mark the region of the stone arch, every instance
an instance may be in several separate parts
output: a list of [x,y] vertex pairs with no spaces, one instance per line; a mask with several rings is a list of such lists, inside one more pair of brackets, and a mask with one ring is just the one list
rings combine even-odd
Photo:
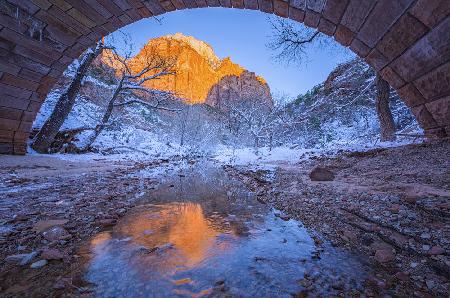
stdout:
[[68,65],[86,49],[102,37],[124,26],[142,19],[176,10],[209,7],[224,7],[259,10],[295,20],[335,38],[337,42],[349,48],[380,72],[411,109],[420,124],[430,136],[446,137],[450,134],[450,1],[444,0],[209,0],[0,0],[0,153],[11,154],[25,154],[27,141],[32,124],[46,95]]

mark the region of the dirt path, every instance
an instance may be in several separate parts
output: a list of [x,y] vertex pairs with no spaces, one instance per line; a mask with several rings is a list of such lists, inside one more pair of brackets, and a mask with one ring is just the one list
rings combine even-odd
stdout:
[[[253,171],[240,167],[226,168],[229,172],[238,177],[255,190],[261,201],[267,202],[284,211],[292,217],[300,220],[310,229],[318,232],[334,244],[366,255],[372,263],[376,273],[368,283],[375,285],[376,291],[373,295],[387,294],[406,297],[425,297],[429,296],[446,297],[450,291],[450,150],[450,141],[437,141],[431,143],[359,153],[343,153],[335,158],[322,157],[293,165],[280,164],[277,168],[275,181],[270,179],[267,171]],[[322,166],[337,174],[333,181],[321,182],[311,181],[309,174],[316,165]]]

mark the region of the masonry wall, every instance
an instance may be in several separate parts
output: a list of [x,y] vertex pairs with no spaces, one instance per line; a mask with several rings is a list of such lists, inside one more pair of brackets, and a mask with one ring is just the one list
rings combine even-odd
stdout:
[[330,36],[362,57],[384,77],[398,92],[429,136],[445,137],[450,135],[450,1],[444,0],[271,0],[98,0],[0,0],[0,154],[26,154],[26,144],[33,121],[46,95],[68,65],[86,49],[102,37],[132,22],[178,9],[219,6],[252,9],[287,17],[319,30]]

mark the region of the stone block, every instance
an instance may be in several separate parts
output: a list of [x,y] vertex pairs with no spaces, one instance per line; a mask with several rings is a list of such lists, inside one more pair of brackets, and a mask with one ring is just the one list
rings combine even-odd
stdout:
[[[181,10],[186,8],[186,7],[183,1],[181,0],[171,0],[172,4],[174,5],[177,10]],[[219,5],[220,7],[220,2]]]
[[437,24],[444,18],[449,16],[450,12],[450,1],[446,0],[418,0],[414,6],[410,9],[410,13],[430,28],[432,28]]
[[387,66],[383,68],[380,73],[381,75],[393,88],[398,89],[404,86],[405,84],[404,80],[402,80],[400,76],[397,74],[395,72],[391,67]]
[[32,91],[36,91],[39,85],[37,82],[30,81],[26,79],[25,79],[5,73],[0,80],[0,82],[9,85],[25,89]]
[[1,95],[0,98],[0,110],[1,108],[2,107],[13,108],[15,109],[26,110],[28,106],[29,102],[29,100],[27,99],[16,98],[16,97],[9,95]]
[[279,16],[284,17],[288,17],[289,4],[287,2],[280,0],[273,0],[274,9],[274,13]]
[[0,130],[0,143],[12,143],[13,141],[14,135],[14,131],[6,130]]
[[305,13],[304,11],[293,7],[290,7],[289,10],[289,18],[291,19],[299,22],[303,22],[304,21]]
[[14,97],[25,99],[29,99],[32,93],[32,91],[14,86],[5,84],[0,82],[0,97],[4,95],[8,95]]
[[30,133],[28,132],[21,132],[18,131],[14,132],[14,143],[24,143],[28,140]]
[[350,49],[362,58],[364,58],[370,53],[371,49],[371,48],[366,45],[358,39],[356,38],[354,38],[350,45]]
[[425,129],[425,136],[428,138],[434,139],[437,138],[444,138],[448,136],[446,129],[443,127],[439,127],[437,128]]
[[[154,16],[162,14],[166,12],[160,2],[156,0],[151,0],[143,3],[145,4],[145,5]],[[205,2],[205,6],[202,7],[205,7],[206,5],[206,1],[203,2]],[[199,7],[201,7],[200,5]]]
[[408,14],[404,14],[399,20],[380,41],[377,46],[377,49],[386,57],[390,60],[392,60],[398,56],[423,36],[428,30],[423,24],[413,17]]
[[[195,0],[184,0],[184,2],[187,8],[197,8],[197,2],[196,4]],[[223,4],[228,6],[224,6],[226,7],[231,7],[231,0],[227,0],[226,2],[225,0]],[[221,2],[222,4],[222,1]]]
[[14,150],[14,155],[25,155],[26,153],[27,148],[26,143],[15,143],[13,144]]
[[397,90],[398,93],[400,97],[405,103],[408,107],[414,107],[425,103],[427,101],[426,100],[423,96],[411,82],[403,87]]
[[320,13],[321,13],[326,1],[327,0],[307,0],[307,9],[308,9],[315,12]]
[[[170,0],[161,0],[160,2],[162,6],[166,12],[174,11],[176,10],[175,7]],[[210,0],[209,1],[207,0],[208,6],[211,5],[209,4]],[[218,3],[218,0],[217,1]]]
[[380,53],[377,49],[373,49],[365,58],[366,62],[370,65],[376,70],[379,71],[385,67],[389,62],[389,60]]
[[349,46],[351,43],[355,35],[350,29],[342,25],[338,25],[338,26],[334,35],[336,41],[345,46]]
[[433,100],[449,94],[450,94],[450,62],[447,63],[433,70],[429,73],[420,78],[414,82],[414,84],[424,97],[428,100]]
[[370,47],[374,47],[377,43],[385,34],[389,29],[404,13],[413,1],[414,0],[398,0],[394,1],[390,0],[379,0],[367,18],[362,27],[359,31],[357,37],[362,41]]
[[334,23],[335,25],[339,24],[348,4],[349,0],[327,0],[325,5],[323,9],[322,15],[327,19]]
[[433,29],[407,50],[399,57],[393,61],[392,66],[395,71],[407,81],[412,81],[420,77],[445,62],[450,60],[450,33],[450,18],[448,18]]
[[318,27],[321,16],[320,13],[307,9],[305,15],[304,24],[309,27],[313,28],[317,28]]
[[432,115],[427,109],[425,105],[421,105],[411,108],[412,113],[414,114],[418,122],[423,129],[426,129],[437,128],[438,125]]
[[19,129],[20,124],[20,120],[16,120],[10,119],[0,118],[0,126],[2,129],[3,130],[15,131]]
[[273,1],[271,0],[258,0],[259,5],[259,9],[264,12],[267,13],[273,13],[274,10],[273,5]]
[[435,100],[426,104],[426,107],[433,117],[438,125],[441,126],[450,126],[450,96],[446,96],[437,100]]
[[40,82],[44,75],[41,74],[33,71],[26,68],[21,68],[21,70],[19,72],[18,76],[25,79],[36,82]]
[[13,154],[13,143],[7,142],[0,142],[0,154]]
[[33,122],[31,122],[21,121],[19,126],[18,131],[23,132],[30,132],[32,127]]
[[345,12],[341,20],[341,24],[345,26],[355,33],[358,32],[361,26],[364,22],[372,9],[376,3],[376,1],[370,0],[350,0]]
[[321,32],[329,36],[333,36],[336,30],[336,25],[335,25],[330,21],[322,17],[319,22],[318,29]]
[[0,118],[14,120],[21,120],[22,110],[12,108],[0,107]]
[[49,14],[56,18],[60,21],[64,23],[69,27],[70,27],[74,30],[79,32],[82,34],[88,34],[91,30],[85,25],[81,22],[71,16],[67,13],[55,6],[52,6],[48,11]]
[[36,115],[36,113],[35,112],[23,111],[22,115],[20,120],[22,121],[29,122],[34,122]]
[[306,9],[306,0],[291,0],[290,2],[290,6],[295,8],[301,10],[305,11]]

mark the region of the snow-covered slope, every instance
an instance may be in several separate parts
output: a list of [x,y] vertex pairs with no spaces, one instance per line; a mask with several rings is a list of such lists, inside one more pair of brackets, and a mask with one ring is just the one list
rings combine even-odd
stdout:
[[[324,148],[369,144],[378,142],[380,130],[375,108],[376,89],[375,84],[375,72],[359,57],[337,67],[329,76],[325,82],[313,88],[305,94],[299,96],[285,107],[285,113],[292,123],[298,122],[286,136],[283,141],[291,140],[302,147],[311,148]],[[410,111],[392,89],[390,100],[391,108],[397,128],[397,132],[403,134],[420,134],[422,131]],[[408,142],[405,138],[400,136],[399,143]]]

